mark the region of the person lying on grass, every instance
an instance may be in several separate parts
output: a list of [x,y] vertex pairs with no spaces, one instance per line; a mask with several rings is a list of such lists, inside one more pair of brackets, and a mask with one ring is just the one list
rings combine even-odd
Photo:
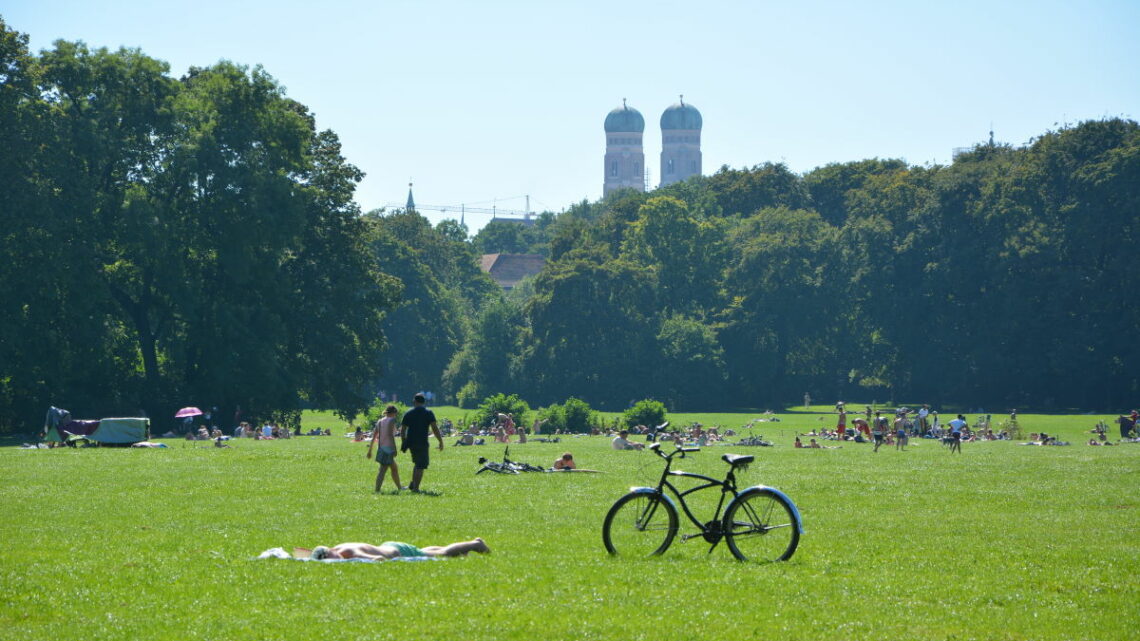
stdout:
[[552,467],[556,470],[561,470],[565,469],[569,470],[576,469],[576,464],[571,453],[567,452],[554,462]]
[[401,557],[449,557],[464,556],[473,551],[486,554],[491,551],[482,538],[476,538],[470,541],[459,542],[444,546],[431,546],[420,548],[407,543],[390,541],[377,546],[364,543],[343,543],[332,547],[318,546],[311,551],[311,558],[315,560],[328,559],[343,559],[358,558],[379,561],[391,560]]

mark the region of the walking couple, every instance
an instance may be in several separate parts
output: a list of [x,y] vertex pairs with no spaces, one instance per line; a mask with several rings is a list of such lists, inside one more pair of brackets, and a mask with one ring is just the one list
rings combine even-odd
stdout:
[[[406,487],[414,492],[419,491],[424,471],[428,468],[430,456],[429,429],[438,441],[438,447],[441,452],[444,447],[442,436],[437,424],[435,414],[425,406],[426,400],[422,393],[417,393],[414,398],[414,407],[405,413],[399,423],[399,430],[401,437],[401,451],[405,452],[410,451],[413,464],[412,482]],[[390,469],[392,478],[398,489],[404,489],[400,482],[396,460],[397,408],[393,405],[389,405],[374,427],[366,458],[371,458],[373,446],[378,446],[376,460],[380,466],[375,485],[375,491],[380,492],[385,477]]]

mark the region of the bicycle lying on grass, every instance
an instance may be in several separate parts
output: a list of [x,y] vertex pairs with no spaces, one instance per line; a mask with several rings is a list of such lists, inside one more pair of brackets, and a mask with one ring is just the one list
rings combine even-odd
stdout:
[[[660,555],[668,549],[677,534],[679,521],[677,506],[666,491],[670,490],[679,502],[685,515],[698,529],[699,533],[681,535],[682,542],[701,536],[711,545],[709,552],[723,539],[734,556],[739,560],[780,561],[789,559],[796,550],[803,529],[800,515],[794,503],[780,490],[765,486],[753,486],[737,491],[735,471],[745,469],[755,458],[751,455],[726,454],[721,457],[730,467],[723,481],[699,474],[670,470],[674,457],[700,451],[699,448],[679,448],[668,454],[662,452],[658,442],[649,447],[666,462],[657,487],[634,487],[610,508],[603,523],[603,540],[609,553],[639,556]],[[720,488],[721,495],[712,518],[703,523],[692,513],[685,500],[685,496],[710,488]],[[670,476],[696,479],[704,483],[681,492],[669,480]]]
[[488,461],[486,458],[480,457],[479,462],[482,466],[475,474],[479,474],[485,471],[491,471],[502,474],[517,474],[521,472],[544,472],[549,471],[544,468],[525,463],[513,461],[509,459],[509,446],[507,446],[504,451],[503,463]]

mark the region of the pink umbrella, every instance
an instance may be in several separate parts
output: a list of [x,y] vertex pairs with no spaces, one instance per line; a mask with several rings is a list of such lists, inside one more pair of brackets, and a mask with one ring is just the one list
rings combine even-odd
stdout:
[[180,418],[198,416],[204,414],[201,410],[196,407],[186,407],[181,409],[176,413],[175,417]]

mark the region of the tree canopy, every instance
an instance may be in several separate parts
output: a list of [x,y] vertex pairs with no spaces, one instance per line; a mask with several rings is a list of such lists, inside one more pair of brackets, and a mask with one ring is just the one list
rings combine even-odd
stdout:
[[26,52],[26,39],[0,23],[0,57],[6,64],[0,91],[4,134],[20,153],[6,153],[0,171],[4,226],[0,244],[8,266],[0,276],[3,304],[0,356],[0,400],[6,421],[27,425],[53,403],[92,415],[145,411],[162,421],[180,404],[200,404],[267,415],[308,403],[353,412],[369,406],[368,384],[386,344],[380,321],[395,302],[400,282],[381,273],[365,244],[365,224],[352,198],[362,174],[342,157],[335,133],[317,130],[307,108],[288,98],[267,72],[224,62],[171,79],[167,65],[135,50],[110,51],[62,41],[35,57]]
[[951,165],[911,166],[898,159],[876,159],[828,165],[798,176],[775,164],[720,171],[648,192],[618,191],[597,203],[583,203],[559,215],[536,245],[550,248],[547,269],[534,281],[514,372],[526,373],[509,384],[535,402],[555,402],[573,395],[601,408],[623,408],[631,398],[653,397],[683,409],[716,406],[725,400],[739,407],[789,404],[807,391],[818,398],[855,396],[994,406],[1123,407],[1140,392],[1140,377],[1132,366],[1140,355],[1132,338],[1140,331],[1140,311],[1128,298],[1138,279],[1133,249],[1140,224],[1140,128],[1131,120],[1105,119],[1047,132],[1022,148],[988,142],[958,156]]

